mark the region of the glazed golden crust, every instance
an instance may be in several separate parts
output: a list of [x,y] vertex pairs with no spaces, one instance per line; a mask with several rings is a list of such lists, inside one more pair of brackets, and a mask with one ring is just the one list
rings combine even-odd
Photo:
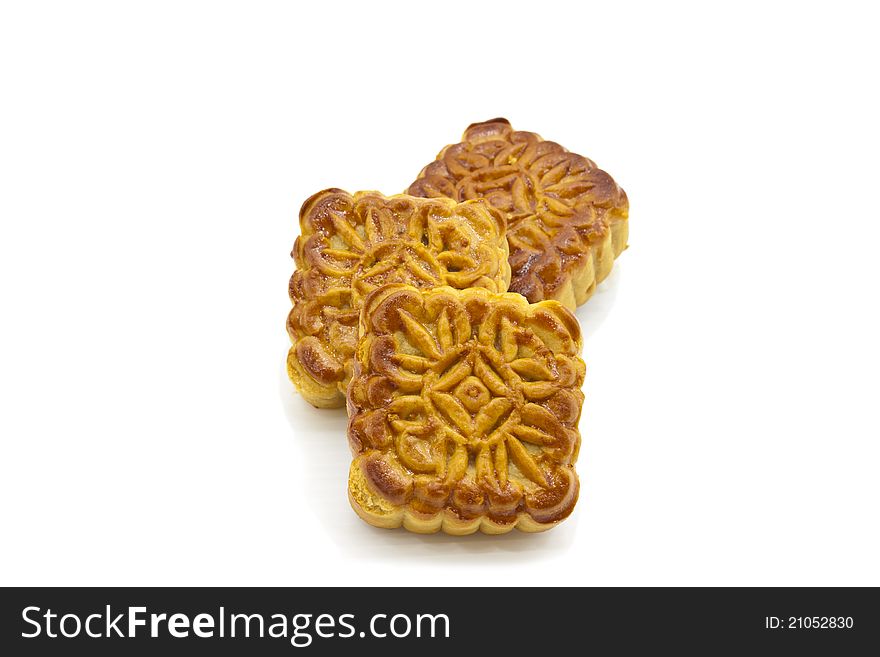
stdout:
[[494,119],[483,123],[473,124],[464,132],[463,142],[445,147],[434,162],[425,167],[407,192],[412,195],[431,198],[448,197],[461,201],[482,198],[507,214],[512,276],[510,290],[524,295],[532,302],[554,298],[572,310],[592,296],[596,285],[610,273],[614,259],[627,247],[628,227],[628,202],[626,194],[607,173],[596,167],[595,163],[531,132],[514,131],[506,119]]
[[355,512],[372,525],[389,528],[403,526],[415,532],[504,533],[515,527],[527,532],[552,528],[570,514],[578,497],[578,480],[574,467],[580,442],[578,425],[583,399],[584,364],[580,357],[581,343],[580,327],[571,312],[553,300],[530,305],[521,295],[474,289],[460,291],[446,287],[422,290],[404,284],[380,287],[366,298],[360,317],[360,339],[348,394],[349,440],[354,458],[349,475],[349,497]]
[[493,291],[505,291],[510,280],[505,216],[482,201],[456,202],[450,199],[425,199],[401,195],[385,197],[376,192],[358,192],[353,195],[338,189],[328,189],[309,197],[300,210],[301,235],[296,240],[292,254],[297,266],[288,286],[293,307],[286,323],[292,344],[287,359],[288,374],[303,396],[317,407],[339,407],[345,404],[344,392],[351,375],[351,359],[357,343],[359,313],[364,296],[384,284],[399,282],[422,288],[446,285],[457,288],[480,287]]

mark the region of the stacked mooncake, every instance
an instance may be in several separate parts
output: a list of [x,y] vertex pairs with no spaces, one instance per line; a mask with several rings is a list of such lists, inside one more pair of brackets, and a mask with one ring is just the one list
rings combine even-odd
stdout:
[[415,532],[504,533],[511,530],[538,531],[553,527],[570,514],[578,498],[578,480],[574,467],[580,442],[578,429],[585,367],[580,357],[582,334],[571,310],[588,299],[627,244],[628,199],[621,188],[591,161],[529,132],[514,131],[504,118],[469,126],[461,143],[445,147],[402,196],[328,189],[307,199],[300,213],[301,232],[292,251],[297,267],[288,286],[293,307],[286,323],[292,343],[287,360],[288,375],[306,400],[320,408],[348,406],[348,439],[354,456],[348,482],[350,503],[361,518],[378,527],[404,527]]

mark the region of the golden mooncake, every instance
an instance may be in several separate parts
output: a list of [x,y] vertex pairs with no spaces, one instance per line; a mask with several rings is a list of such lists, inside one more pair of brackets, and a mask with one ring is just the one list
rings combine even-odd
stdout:
[[510,291],[521,293],[532,302],[554,298],[571,310],[587,300],[601,281],[610,274],[614,259],[627,247],[628,227],[628,200],[626,194],[604,170],[598,169],[595,163],[531,132],[515,131],[507,120],[501,118],[472,125],[465,131],[462,142],[444,148],[434,162],[425,167],[407,192],[412,195],[431,198],[448,197],[460,201],[483,198],[507,215],[512,275]]
[[344,392],[351,375],[351,361],[358,339],[358,318],[364,296],[387,283],[405,283],[421,288],[440,286],[485,288],[493,292],[506,290],[510,280],[505,216],[481,200],[458,203],[450,199],[425,199],[401,195],[386,197],[376,192],[359,192],[353,195],[338,189],[327,189],[307,199],[300,212],[301,234],[296,240],[292,254],[297,268],[289,282],[289,295],[293,305],[286,324],[292,344],[287,359],[288,375],[307,401],[318,407],[342,407],[345,402]]
[[585,374],[579,325],[572,313],[555,300],[529,304],[522,295],[477,289],[457,290],[447,287],[422,290],[406,285],[388,285],[374,291],[365,299],[360,319],[361,335],[348,394],[349,440],[353,455],[349,478],[349,499],[356,513],[369,524],[386,528],[402,526],[414,532],[484,533],[501,534],[515,528],[530,532],[550,529],[568,516],[577,501],[579,486],[574,466],[580,443],[578,425],[583,399],[581,388]]

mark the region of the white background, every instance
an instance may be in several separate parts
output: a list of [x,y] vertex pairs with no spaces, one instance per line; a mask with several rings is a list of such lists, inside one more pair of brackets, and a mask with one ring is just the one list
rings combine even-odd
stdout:
[[[402,3],[295,2],[7,3],[0,9],[0,274],[2,278],[0,513],[0,584],[208,585],[571,584],[880,585],[880,420],[878,140],[877,20],[868,3],[735,3],[727,11],[704,4],[507,2]],[[347,452],[344,411],[316,411],[295,395],[284,373],[288,279],[299,203],[328,186],[398,192],[470,123],[499,115],[594,159],[624,186],[631,200],[631,245],[597,295],[580,310],[588,369],[579,468],[583,494],[571,519],[547,534],[452,538],[373,529],[358,520],[346,501]]]

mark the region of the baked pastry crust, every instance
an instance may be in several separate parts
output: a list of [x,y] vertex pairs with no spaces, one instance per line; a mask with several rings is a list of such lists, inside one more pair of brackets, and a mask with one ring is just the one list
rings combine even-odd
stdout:
[[364,295],[387,283],[407,283],[418,287],[451,286],[456,288],[481,287],[493,291],[506,291],[510,278],[505,216],[481,200],[458,204],[450,199],[428,199],[399,195],[386,197],[376,192],[358,192],[353,195],[339,189],[327,189],[312,196],[304,203],[300,212],[301,234],[296,240],[292,253],[297,268],[289,282],[289,295],[293,304],[286,325],[292,343],[287,360],[288,375],[307,401],[318,407],[342,407],[345,402],[344,392],[351,375],[351,358],[357,345],[359,313]]
[[546,141],[534,133],[514,130],[506,119],[500,118],[469,126],[460,143],[446,146],[433,162],[424,168],[407,192],[412,195],[432,198],[449,197],[460,201],[483,198],[507,214],[512,276],[510,291],[521,293],[532,302],[554,298],[570,309],[585,302],[612,268],[614,259],[626,248],[628,235],[628,200],[625,193],[608,174],[587,158],[568,151],[555,142]]
[[374,526],[428,533],[441,530],[450,534],[505,533],[514,528],[532,532],[551,528],[567,517],[577,501],[579,486],[574,466],[580,443],[578,425],[583,399],[584,362],[580,359],[581,335],[576,317],[555,300],[529,304],[521,295],[474,289],[460,291],[446,287],[424,290],[405,285],[390,285],[375,290],[365,300],[360,319],[361,336],[348,395],[348,437],[354,458],[349,474],[349,499],[358,516]]

